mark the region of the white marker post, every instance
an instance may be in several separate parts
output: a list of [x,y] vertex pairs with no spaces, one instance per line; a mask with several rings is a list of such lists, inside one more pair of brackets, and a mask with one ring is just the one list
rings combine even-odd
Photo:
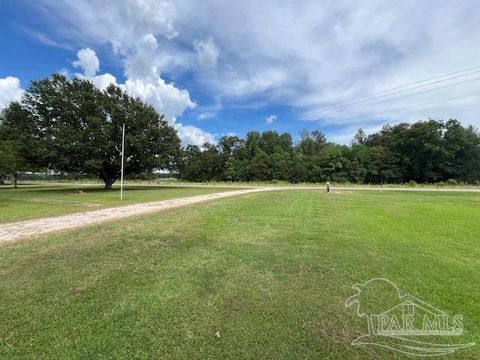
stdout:
[[125,139],[125,123],[123,123],[122,134],[122,138],[121,163],[121,190],[120,199],[123,200],[123,191],[124,173],[124,157]]

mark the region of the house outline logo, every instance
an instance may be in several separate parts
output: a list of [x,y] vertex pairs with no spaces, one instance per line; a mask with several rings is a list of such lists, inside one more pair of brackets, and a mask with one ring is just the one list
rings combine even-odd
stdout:
[[[396,284],[385,278],[375,278],[362,283],[356,284],[351,287],[358,292],[346,300],[344,305],[348,308],[353,306],[357,306],[357,315],[362,318],[366,318],[368,327],[368,333],[359,337],[351,343],[355,346],[379,346],[401,352],[409,355],[426,356],[437,356],[451,354],[458,350],[467,348],[475,345],[475,343],[451,344],[446,344],[441,341],[442,337],[463,335],[463,315],[458,314],[453,316],[408,293],[402,294]],[[375,306],[375,302],[380,303],[389,301],[392,303],[384,309],[379,305]],[[435,342],[423,341],[425,337],[436,340]],[[372,301],[368,302],[368,295]],[[422,341],[418,340],[420,336]]]

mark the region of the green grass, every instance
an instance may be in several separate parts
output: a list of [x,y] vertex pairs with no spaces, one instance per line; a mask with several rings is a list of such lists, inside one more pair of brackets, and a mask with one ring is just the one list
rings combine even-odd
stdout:
[[[118,186],[111,191],[104,191],[102,185],[74,184],[39,184],[37,185],[23,186],[16,189],[9,187],[0,187],[0,223],[30,219],[98,209],[108,207],[125,205],[136,203],[163,200],[207,194],[231,190],[236,190],[233,188],[229,189],[209,187],[189,187],[126,185],[123,202],[120,198],[120,192]],[[75,190],[83,190],[80,195]]]
[[[451,314],[464,314],[465,334],[460,338],[447,338],[446,342],[480,342],[480,245],[480,193],[422,193],[354,192],[332,193],[301,190],[258,193],[188,207],[29,241],[23,241],[0,247],[0,359],[287,359],[412,359],[387,349],[350,346],[351,342],[366,331],[366,321],[356,316],[355,310],[344,306],[345,300],[355,293],[351,285],[377,277],[389,278],[403,290]],[[478,359],[480,351],[478,346],[441,358]]]

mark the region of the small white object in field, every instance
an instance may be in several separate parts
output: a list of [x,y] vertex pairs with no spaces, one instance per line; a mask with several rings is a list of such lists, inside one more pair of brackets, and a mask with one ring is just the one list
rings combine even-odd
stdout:
[[221,336],[220,334],[220,331],[216,331],[215,336],[215,338],[216,336],[219,340]]

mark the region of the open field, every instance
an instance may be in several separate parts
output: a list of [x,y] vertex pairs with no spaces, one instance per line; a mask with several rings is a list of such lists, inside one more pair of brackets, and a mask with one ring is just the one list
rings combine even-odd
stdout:
[[[125,188],[124,200],[120,202],[120,194],[118,186],[111,191],[104,191],[101,184],[58,184],[40,183],[29,186],[23,186],[17,189],[6,187],[0,187],[0,223],[31,219],[99,209],[109,207],[153,201],[158,201],[226,191],[233,188],[200,187],[154,186],[130,185]],[[75,190],[83,190],[79,195]]]
[[[377,277],[388,278],[405,291],[449,313],[464,315],[465,333],[460,337],[450,337],[444,342],[459,343],[480,342],[480,249],[478,245],[480,198],[478,193],[386,192],[343,191],[328,194],[319,191],[300,190],[263,192],[175,209],[170,211],[87,228],[65,234],[50,235],[31,241],[21,241],[0,248],[0,359],[66,358],[245,359],[382,359],[412,358],[384,348],[350,346],[352,341],[367,331],[366,321],[358,317],[354,308],[344,308],[345,300],[356,292],[350,286]],[[480,355],[477,346],[449,355],[448,359],[477,359]],[[382,293],[375,300],[385,301]]]

